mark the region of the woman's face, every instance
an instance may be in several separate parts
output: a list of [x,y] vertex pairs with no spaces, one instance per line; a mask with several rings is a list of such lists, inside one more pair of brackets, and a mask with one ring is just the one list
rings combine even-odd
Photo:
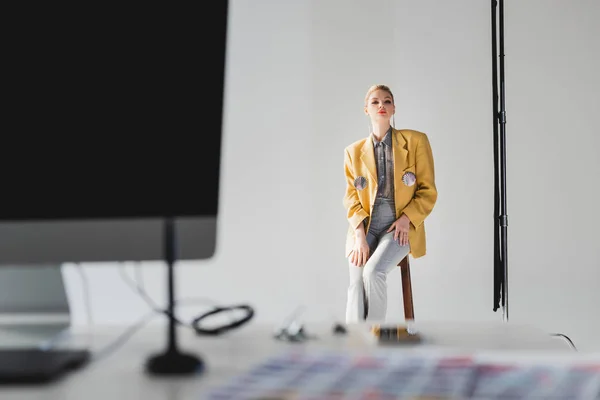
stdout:
[[389,121],[392,116],[395,112],[395,108],[392,97],[388,92],[380,89],[373,92],[369,97],[365,109],[365,113],[370,116],[371,119],[376,122],[382,122]]

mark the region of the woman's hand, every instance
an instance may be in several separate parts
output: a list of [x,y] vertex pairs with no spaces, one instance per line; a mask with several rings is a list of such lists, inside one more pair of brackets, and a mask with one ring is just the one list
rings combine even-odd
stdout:
[[370,250],[367,242],[366,237],[363,230],[363,234],[357,232],[355,239],[354,247],[350,256],[350,260],[352,264],[358,267],[363,266],[368,261],[369,255]]
[[406,214],[402,214],[401,217],[396,220],[390,227],[387,231],[388,233],[395,230],[394,235],[394,240],[398,242],[401,246],[409,245],[408,235],[410,223],[410,220]]

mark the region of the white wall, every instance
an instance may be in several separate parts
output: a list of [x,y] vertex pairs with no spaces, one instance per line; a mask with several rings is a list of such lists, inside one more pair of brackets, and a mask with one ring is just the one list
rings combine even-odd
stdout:
[[507,152],[510,276],[510,319],[518,321],[532,320],[547,330],[567,332],[582,347],[600,349],[600,250],[599,241],[600,212],[597,207],[600,169],[597,117],[600,104],[598,97],[600,90],[600,59],[597,42],[600,32],[600,2],[592,0],[562,1],[510,2],[507,8],[506,56],[508,133]]
[[[224,304],[249,303],[257,308],[256,320],[277,325],[298,306],[306,306],[304,317],[307,321],[343,320],[348,269],[343,253],[346,223],[342,200],[344,191],[343,150],[346,145],[367,135],[367,120],[362,111],[364,93],[372,83],[386,83],[394,90],[397,106],[396,126],[422,130],[429,135],[435,158],[439,199],[427,222],[428,256],[411,261],[416,319],[501,320],[501,311],[493,313],[493,172],[490,5],[478,0],[407,2],[232,0],[230,10],[220,223],[217,254],[212,260],[182,263],[177,272],[179,297],[205,297]],[[508,3],[506,12],[509,257],[510,320],[531,322],[546,329],[569,334],[581,349],[600,349],[600,294],[599,251],[595,245],[600,214],[595,208],[595,177],[600,171],[594,151],[600,144],[592,129],[600,79],[592,72],[600,69],[600,59],[592,49],[600,28],[592,22],[600,16],[598,1],[533,1]],[[123,323],[135,321],[148,308],[121,280],[115,266],[85,265],[93,302],[93,316],[96,323]],[[64,267],[76,323],[87,323],[80,278],[72,265]],[[164,302],[164,269],[158,263],[142,268],[147,286],[157,301]],[[396,269],[389,276],[389,317],[402,318],[400,275]],[[190,317],[203,310],[201,306],[181,309],[181,314]]]

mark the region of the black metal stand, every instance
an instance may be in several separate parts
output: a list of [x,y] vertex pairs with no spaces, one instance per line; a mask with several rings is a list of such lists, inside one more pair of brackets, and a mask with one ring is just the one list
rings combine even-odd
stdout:
[[[494,158],[494,298],[494,313],[501,306],[503,310],[503,321],[509,322],[507,243],[507,233],[508,221],[506,201],[506,123],[505,90],[504,57],[504,0],[491,0],[492,47],[493,97],[493,106]],[[550,336],[563,338],[569,344],[572,349],[577,350],[573,342],[567,335],[560,333],[554,333]],[[499,59],[499,83],[498,78],[498,57]],[[498,25],[496,10],[498,5]],[[499,39],[497,35],[497,29],[499,33]],[[500,88],[498,96],[498,87]]]
[[[491,0],[492,33],[493,79],[494,157],[494,199],[494,312],[502,305],[504,321],[508,321],[508,276],[507,253],[507,234],[508,220],[506,202],[506,122],[504,64],[504,0],[499,0],[499,43],[497,37],[496,9],[498,1]],[[498,84],[497,70],[498,46],[500,53],[500,61],[499,65],[500,79]],[[498,85],[500,89],[500,95],[498,100]],[[500,109],[498,112],[498,103],[500,103]],[[501,127],[498,135],[498,125]]]
[[165,221],[165,230],[164,234],[165,246],[165,260],[167,264],[168,278],[168,307],[167,311],[168,321],[168,343],[165,352],[151,356],[148,360],[146,367],[147,372],[156,375],[179,375],[197,373],[203,372],[204,367],[204,363],[202,359],[194,355],[183,353],[179,350],[177,342],[176,329],[177,322],[174,315],[175,302],[174,273],[174,264],[176,260],[176,237],[175,232],[174,219],[169,217]]

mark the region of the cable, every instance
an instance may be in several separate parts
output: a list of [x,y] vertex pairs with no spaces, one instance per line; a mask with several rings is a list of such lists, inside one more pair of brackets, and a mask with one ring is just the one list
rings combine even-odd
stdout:
[[[187,323],[182,321],[174,315],[172,317],[167,310],[158,306],[156,302],[150,297],[145,289],[141,272],[140,263],[136,263],[136,278],[132,279],[126,272],[124,263],[120,263],[120,274],[122,278],[148,305],[155,313],[161,313],[174,319],[177,324],[190,328],[198,335],[203,336],[216,336],[239,327],[250,321],[254,317],[255,311],[251,306],[245,304],[229,306],[217,306],[216,302],[207,298],[200,298],[180,299],[175,301],[176,304],[189,303],[201,304],[212,303],[213,309],[208,311],[193,319],[192,323]],[[235,319],[229,313],[229,323],[213,328],[207,328],[199,326],[201,321],[205,321],[208,317],[227,312],[236,311],[237,309],[246,312],[241,318]]]
[[[217,306],[215,301],[205,298],[195,298],[187,300],[187,302],[204,303],[212,303],[213,309],[194,319],[191,324],[183,322],[175,316],[172,316],[177,324],[193,329],[199,335],[208,335],[212,336],[217,335],[238,327],[249,321],[254,316],[254,311],[249,305],[241,305],[222,307]],[[121,262],[120,267],[121,276],[126,283],[146,301],[150,308],[156,312],[165,314],[167,317],[171,317],[166,309],[159,307],[156,303],[147,293],[144,287],[139,263],[136,263],[136,279],[132,280],[130,276],[125,271],[125,264]],[[213,329],[206,329],[199,326],[200,321],[212,315],[228,311],[239,310],[247,311],[245,316],[237,320],[233,320],[230,315],[230,323]],[[179,304],[183,301],[179,300],[175,302]]]
[[[92,332],[94,328],[94,321],[93,317],[92,304],[90,292],[90,287],[88,278],[81,263],[76,263],[75,266],[79,273],[82,282],[83,290],[84,301],[88,326],[88,333]],[[89,334],[88,337],[88,347],[93,347],[93,335]]]
[[153,311],[146,315],[137,322],[128,328],[114,340],[110,343],[100,350],[96,351],[92,356],[92,362],[96,362],[101,360],[101,359],[105,358],[127,342],[132,336],[144,326],[153,318],[157,315],[157,312]]
[[[204,335],[216,336],[241,326],[253,318],[254,314],[253,308],[248,305],[239,305],[222,307],[218,307],[201,315],[193,320],[191,325],[197,334]],[[228,324],[219,326],[211,329],[200,327],[200,322],[210,316],[223,312],[229,311],[233,311],[236,310],[244,310],[246,313],[243,317],[233,321]]]
[[89,329],[92,329],[94,324],[93,319],[89,282],[81,264],[82,263],[75,263],[76,269],[78,270],[82,283],[83,288],[84,302],[86,310],[86,314]]
[[166,312],[162,308],[157,305],[154,301],[147,293],[145,289],[136,281],[132,280],[130,276],[125,272],[125,264],[120,262],[119,270],[121,277],[126,284],[141,297],[146,302],[148,306],[156,312]]
[[559,337],[564,339],[570,346],[573,350],[578,351],[578,350],[571,339],[567,336],[565,334],[559,333],[551,333],[550,335],[554,337]]
[[[212,309],[195,318],[191,323],[186,323],[172,315],[177,324],[190,328],[198,335],[209,336],[216,336],[241,326],[251,320],[254,315],[254,311],[252,307],[248,305],[239,305],[222,307],[216,306],[216,302],[207,298],[190,298],[186,299],[180,299],[175,301],[176,305],[184,303],[202,304],[211,303]],[[114,340],[100,350],[94,352],[91,361],[96,362],[105,358],[122,346],[137,332],[155,317],[159,313],[171,317],[166,309],[158,306],[154,300],[150,297],[145,289],[141,274],[139,264],[136,269],[136,278],[132,279],[125,271],[125,263],[120,263],[119,270],[121,276],[125,283],[143,299],[152,310],[135,323],[130,326]],[[210,316],[225,312],[236,310],[242,310],[246,312],[243,317],[235,320],[230,317],[230,323],[210,329],[200,327],[200,322]],[[82,278],[86,306],[88,317],[88,323],[93,324],[90,295],[89,292],[89,282],[85,273],[80,264],[76,264],[79,272]]]

